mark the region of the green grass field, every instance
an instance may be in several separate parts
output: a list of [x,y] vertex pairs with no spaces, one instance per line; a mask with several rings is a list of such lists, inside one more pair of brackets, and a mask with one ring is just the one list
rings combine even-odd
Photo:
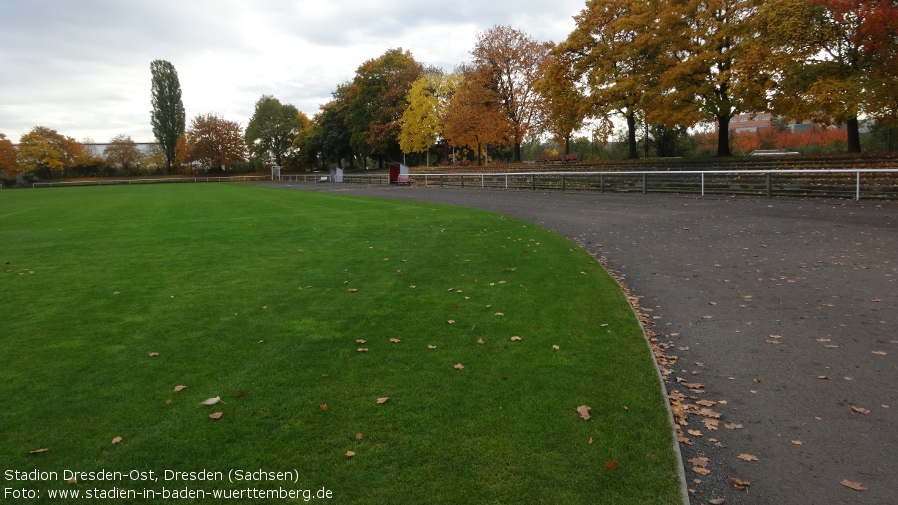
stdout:
[[[623,294],[595,259],[568,240],[535,225],[504,216],[462,208],[225,184],[186,184],[1,191],[0,200],[0,438],[3,487],[40,492],[38,501],[0,497],[2,503],[49,503],[48,490],[119,491],[290,489],[330,490],[333,503],[481,503],[620,504],[679,503],[679,483],[667,411],[648,347]],[[65,471],[153,471],[158,480],[64,480]],[[296,472],[289,481],[256,479],[228,482],[228,471]],[[222,472],[223,481],[165,480],[165,470]],[[25,481],[8,471],[52,471],[52,481]],[[305,503],[305,498],[250,500],[245,503]],[[583,421],[576,410],[579,405],[591,406],[591,419]],[[213,396],[222,400],[211,407],[200,403]],[[171,502],[216,503],[209,498]]]

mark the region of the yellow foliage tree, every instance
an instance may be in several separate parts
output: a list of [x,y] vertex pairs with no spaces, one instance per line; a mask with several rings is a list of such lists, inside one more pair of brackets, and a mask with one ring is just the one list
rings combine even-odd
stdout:
[[460,78],[457,74],[444,74],[440,72],[428,72],[423,75],[413,82],[407,96],[407,106],[400,120],[401,126],[399,137],[399,145],[403,152],[412,153],[428,151],[440,138],[444,137],[445,124],[444,119],[449,103],[458,86]]

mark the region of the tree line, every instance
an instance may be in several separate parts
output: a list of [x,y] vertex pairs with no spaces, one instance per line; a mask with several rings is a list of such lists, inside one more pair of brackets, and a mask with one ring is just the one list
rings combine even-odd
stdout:
[[[638,157],[637,138],[643,130],[660,144],[673,141],[697,124],[715,124],[718,157],[731,155],[730,120],[738,114],[762,113],[818,125],[841,125],[847,130],[847,151],[861,152],[859,119],[865,117],[887,127],[898,125],[898,2],[894,0],[589,0],[575,18],[576,28],[561,43],[541,42],[513,27],[496,26],[478,34],[471,60],[448,72],[416,61],[411,52],[397,47],[359,65],[353,78],[338,85],[328,102],[311,118],[271,96],[262,95],[246,128],[215,113],[200,114],[187,126],[176,69],[163,59],[152,62],[152,126],[160,150],[139,157],[130,138],[121,135],[112,140],[103,161],[120,169],[149,164],[161,171],[260,169],[272,164],[299,171],[332,165],[360,169],[411,156],[419,163],[437,160],[482,163],[490,157],[521,162],[523,144],[549,135],[567,152],[577,133],[586,130],[603,144],[613,135],[615,120],[626,125],[627,157]],[[17,149],[0,133],[0,169],[10,174],[22,169],[48,176],[73,167],[97,164],[74,140],[41,126],[23,136]]]

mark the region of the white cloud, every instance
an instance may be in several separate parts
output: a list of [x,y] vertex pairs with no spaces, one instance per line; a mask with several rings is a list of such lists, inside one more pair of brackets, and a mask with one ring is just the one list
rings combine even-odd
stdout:
[[418,61],[450,70],[468,60],[478,33],[498,24],[520,29],[540,40],[562,41],[574,27],[573,18],[584,6],[583,0],[497,0],[490,2],[463,0],[441,5],[410,0],[349,0],[313,1],[253,0],[83,0],[76,2],[45,0],[2,0],[0,12],[0,130],[15,142],[35,125],[47,126],[76,139],[90,138],[101,142],[123,132],[138,141],[152,141],[150,122],[150,62],[156,58],[171,61],[178,72],[189,122],[196,115],[214,111],[245,126],[260,95],[270,94],[312,116],[342,81],[351,80],[358,65],[397,46],[410,51]]

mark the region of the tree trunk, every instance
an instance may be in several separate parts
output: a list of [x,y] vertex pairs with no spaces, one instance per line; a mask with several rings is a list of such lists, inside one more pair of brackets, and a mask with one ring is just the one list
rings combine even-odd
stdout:
[[725,115],[721,116],[717,116],[718,122],[718,142],[717,157],[726,157],[732,155],[730,148],[729,127],[731,116],[729,115]]
[[514,143],[513,158],[513,162],[518,163],[522,162],[521,161],[521,142],[520,140],[516,138]]
[[854,118],[848,119],[846,124],[847,134],[847,151],[850,153],[861,153],[861,148],[859,132],[859,121],[855,116]]
[[635,117],[633,113],[629,113],[626,117],[628,132],[628,159],[638,159],[636,137],[636,130]]
[[567,134],[566,134],[564,138],[565,140],[565,155],[569,155],[570,153],[570,144],[571,134],[569,133]]

